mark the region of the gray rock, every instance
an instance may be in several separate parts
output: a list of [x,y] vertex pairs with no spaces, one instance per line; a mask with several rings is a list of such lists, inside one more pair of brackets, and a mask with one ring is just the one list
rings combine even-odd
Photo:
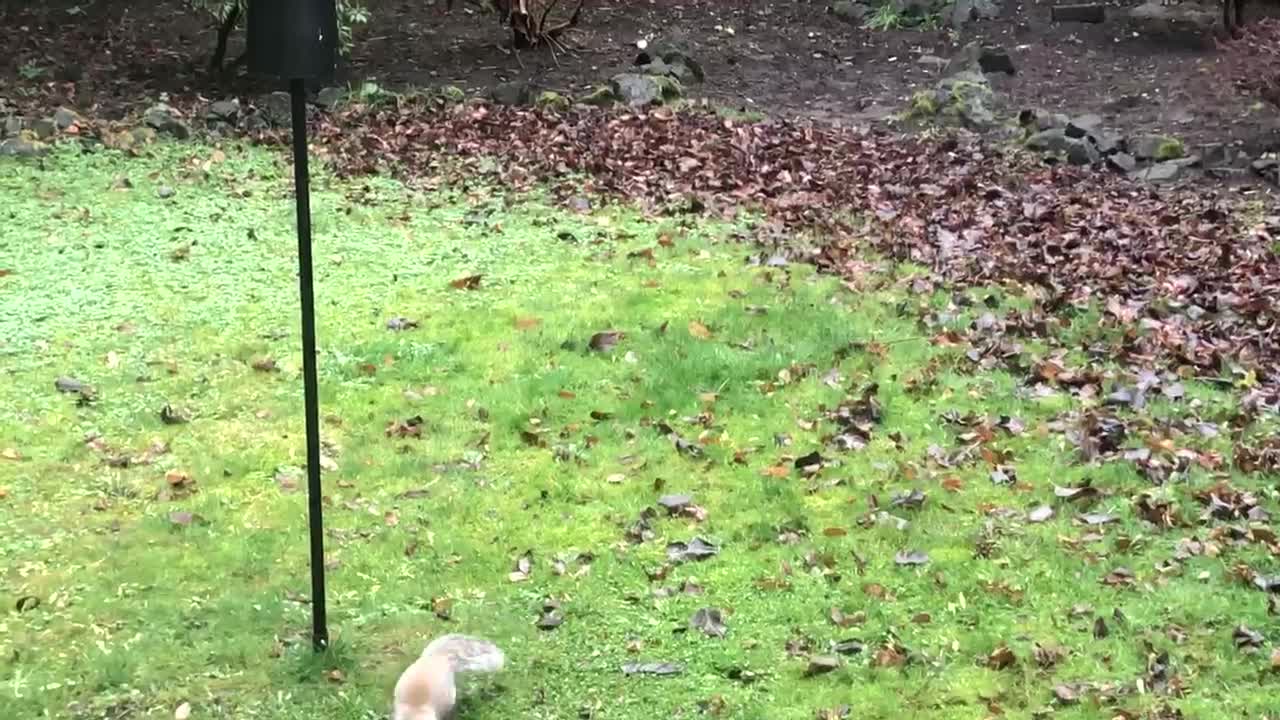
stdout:
[[1203,158],[1205,167],[1219,167],[1232,165],[1235,157],[1235,153],[1230,147],[1223,143],[1210,143],[1197,145],[1197,153]]
[[1064,158],[1069,163],[1075,165],[1091,165],[1101,161],[1102,155],[1089,139],[1068,136],[1066,128],[1060,127],[1041,131],[1028,138],[1025,143],[1026,147],[1035,151]]
[[933,55],[926,54],[921,56],[917,59],[917,63],[924,66],[939,69],[945,68],[948,64],[949,60]]
[[829,7],[829,11],[840,20],[857,25],[861,25],[866,18],[871,15],[873,11],[870,5],[858,2],[852,2],[848,0],[840,0],[842,1],[832,3]]
[[1065,128],[1067,136],[1073,138],[1084,138],[1088,136],[1097,136],[1103,122],[1101,117],[1095,114],[1086,114],[1071,119]]
[[210,104],[206,114],[206,118],[213,121],[229,123],[235,125],[238,121],[240,109],[240,104],[238,99],[233,99],[218,101]]
[[1000,127],[993,108],[995,101],[995,96],[986,78],[979,71],[965,70],[954,74],[939,81],[933,94],[934,100],[938,113],[958,121],[960,125],[975,131],[986,132]]
[[42,143],[36,142],[21,138],[11,138],[0,142],[0,156],[21,157],[35,157],[43,155],[48,152],[48,146]]
[[1116,135],[1102,131],[1098,131],[1088,137],[1088,139],[1101,154],[1105,156],[1119,152],[1122,146],[1122,142],[1120,137]]
[[150,108],[144,113],[143,120],[146,125],[159,133],[167,134],[179,140],[187,139],[190,135],[190,128],[179,119],[177,112],[171,107],[163,103],[158,103]]
[[341,105],[346,100],[346,91],[338,87],[324,87],[317,94],[314,104],[324,110],[330,111]]
[[1066,136],[1065,128],[1051,128],[1035,133],[1024,142],[1027,148],[1038,152],[1059,153],[1066,154],[1074,144],[1082,144],[1077,140]]
[[999,129],[1001,126],[994,110],[984,101],[974,98],[967,102],[958,112],[964,126],[972,130],[983,132],[988,132]]
[[1176,159],[1182,155],[1184,151],[1181,142],[1175,138],[1165,135],[1149,134],[1129,138],[1126,144],[1127,150],[1139,160],[1155,160],[1162,161]]
[[532,104],[535,96],[533,88],[526,82],[515,81],[501,83],[492,88],[490,96],[494,104],[512,106],[526,106]]
[[38,140],[46,140],[56,135],[57,127],[52,119],[37,119],[30,122],[30,128]]
[[261,108],[261,116],[270,126],[279,127],[287,127],[291,125],[292,103],[289,93],[276,90],[266,97]]
[[0,138],[19,135],[23,128],[23,119],[16,115],[7,116],[2,126],[0,126]]
[[1136,169],[1137,165],[1136,159],[1132,155],[1117,152],[1108,156],[1107,161],[1108,166],[1115,170],[1125,173],[1131,173]]
[[269,129],[270,124],[261,112],[255,109],[250,110],[241,115],[239,122],[239,127],[242,131],[249,132],[260,132]]
[[60,131],[64,131],[74,125],[76,125],[82,121],[79,115],[70,109],[60,107],[54,112],[52,120],[55,127]]
[[648,74],[663,75],[674,78],[682,83],[691,84],[701,83],[704,77],[700,66],[681,63],[671,64],[664,61],[658,61],[642,68]]
[[916,92],[912,97],[907,116],[964,128],[984,134],[996,132],[1017,134],[1017,130],[1005,124],[998,116],[996,110],[999,106],[998,99],[989,82],[975,64],[971,68],[959,70],[939,80],[933,88]]
[[680,96],[680,83],[672,78],[634,73],[621,73],[613,77],[610,82],[612,95],[621,101],[633,107],[639,107],[652,104],[658,104]]
[[1146,169],[1138,170],[1138,177],[1144,181],[1154,183],[1167,183],[1179,181],[1193,175],[1194,171],[1190,165],[1176,161],[1170,161],[1170,163],[1157,163]]
[[[1234,182],[1245,180],[1249,174],[1249,170],[1244,168],[1219,166],[1204,169],[1205,175],[1215,179]],[[1274,183],[1280,184],[1280,181],[1271,181]]]
[[165,185],[161,185],[157,190],[157,196],[161,199],[168,199],[174,196],[176,192],[171,186]]
[[1073,165],[1092,165],[1102,161],[1102,156],[1092,142],[1090,142],[1086,139],[1077,139],[1067,138],[1070,142],[1066,155],[1068,162]]
[[1021,111],[1018,116],[1018,122],[1020,126],[1033,132],[1037,132],[1057,128],[1064,128],[1071,122],[1065,114],[1051,112],[1039,109],[1026,109]]
[[705,79],[705,73],[701,65],[684,50],[667,44],[658,43],[642,51],[636,56],[634,64],[641,67],[643,72],[654,75],[664,75],[672,77],[683,83],[702,83]]
[[1191,174],[1191,167],[1177,162],[1160,162],[1146,168],[1134,171],[1130,176],[1149,183],[1158,184],[1171,183],[1182,179]]

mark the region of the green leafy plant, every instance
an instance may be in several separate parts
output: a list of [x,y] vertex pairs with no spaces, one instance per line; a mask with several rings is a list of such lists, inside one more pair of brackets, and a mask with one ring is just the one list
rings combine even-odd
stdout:
[[19,69],[19,74],[25,79],[31,81],[37,80],[41,78],[46,74],[46,70],[33,62],[26,62]]
[[867,21],[864,27],[871,30],[884,31],[901,29],[905,25],[902,13],[891,3],[884,3],[877,8]]

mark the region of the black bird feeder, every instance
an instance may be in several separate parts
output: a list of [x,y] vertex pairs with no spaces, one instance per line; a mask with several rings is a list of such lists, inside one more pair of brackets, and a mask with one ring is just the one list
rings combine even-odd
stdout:
[[248,11],[248,64],[251,72],[288,80],[291,104],[300,287],[306,436],[313,623],[313,645],[318,652],[328,647],[324,568],[321,472],[315,320],[311,244],[306,115],[306,81],[322,82],[331,78],[336,68],[338,49],[338,32],[335,0],[250,0]]

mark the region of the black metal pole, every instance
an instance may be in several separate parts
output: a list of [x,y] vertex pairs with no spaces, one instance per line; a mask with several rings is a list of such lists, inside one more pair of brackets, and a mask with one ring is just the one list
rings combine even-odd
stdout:
[[305,85],[302,79],[290,80],[292,107],[293,153],[294,157],[302,337],[310,542],[310,566],[312,586],[313,642],[316,651],[323,651],[328,645],[324,567],[321,472],[315,320],[311,243]]

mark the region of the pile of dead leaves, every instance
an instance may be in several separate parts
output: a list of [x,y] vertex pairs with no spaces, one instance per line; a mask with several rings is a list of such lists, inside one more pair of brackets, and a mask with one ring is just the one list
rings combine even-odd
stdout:
[[[495,185],[521,190],[548,183],[565,197],[595,194],[626,198],[657,212],[707,212],[731,214],[741,207],[763,208],[769,219],[762,235],[785,241],[799,231],[815,231],[822,249],[811,259],[826,270],[844,274],[857,268],[855,248],[860,241],[891,257],[931,268],[936,281],[957,286],[1011,283],[1024,287],[1047,311],[1095,302],[1106,309],[1106,323],[1122,330],[1121,358],[1212,377],[1247,376],[1270,384],[1280,379],[1280,344],[1275,297],[1280,297],[1280,266],[1275,249],[1280,236],[1280,217],[1251,228],[1239,227],[1229,206],[1210,192],[1163,192],[1110,175],[1063,167],[1047,167],[1026,158],[1008,156],[977,141],[950,139],[935,142],[793,122],[735,123],[710,113],[669,111],[612,113],[589,109],[551,112],[468,104],[444,108],[426,99],[375,108],[356,106],[321,121],[317,136],[339,172],[355,175],[389,169],[435,186]],[[851,216],[867,222],[854,228]]]

